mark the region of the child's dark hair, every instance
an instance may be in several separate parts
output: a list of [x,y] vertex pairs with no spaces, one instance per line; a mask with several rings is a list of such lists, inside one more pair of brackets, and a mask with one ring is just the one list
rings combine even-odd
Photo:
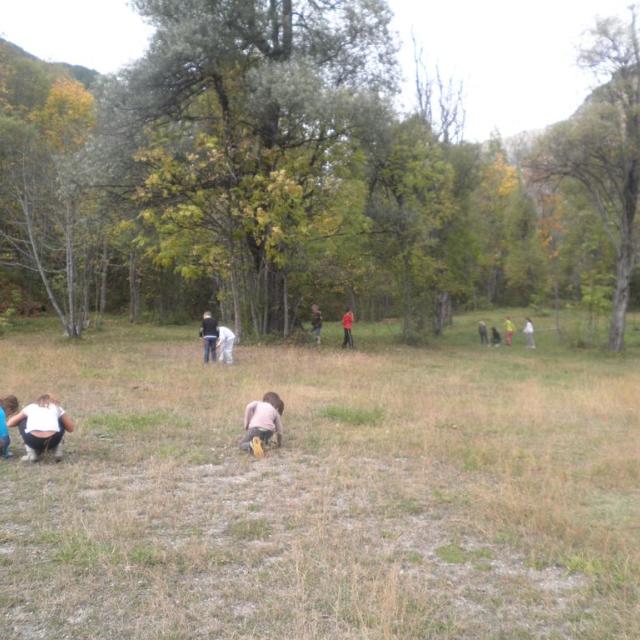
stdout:
[[5,411],[6,415],[11,415],[17,412],[19,405],[18,398],[14,395],[10,395],[0,398],[0,405]]
[[55,404],[55,405],[59,404],[58,400],[51,394],[47,393],[42,395],[38,398],[36,402],[38,406],[43,407],[47,407],[51,404]]
[[284,403],[278,394],[271,391],[264,394],[263,398],[263,402],[266,402],[270,404],[277,410],[280,415],[282,415],[284,411]]

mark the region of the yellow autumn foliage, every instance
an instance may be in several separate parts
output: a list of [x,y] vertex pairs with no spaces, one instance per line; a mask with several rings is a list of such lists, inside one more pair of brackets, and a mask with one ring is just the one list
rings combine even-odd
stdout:
[[67,78],[63,78],[56,81],[52,86],[44,106],[41,111],[35,113],[35,120],[43,130],[47,139],[58,152],[75,151],[85,143],[95,124],[95,98],[78,82]]

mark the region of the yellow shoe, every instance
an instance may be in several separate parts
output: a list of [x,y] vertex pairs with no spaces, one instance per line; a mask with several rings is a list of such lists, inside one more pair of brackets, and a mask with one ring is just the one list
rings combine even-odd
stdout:
[[264,452],[261,440],[259,436],[254,436],[251,442],[251,447],[253,454],[256,458],[260,458],[264,457]]

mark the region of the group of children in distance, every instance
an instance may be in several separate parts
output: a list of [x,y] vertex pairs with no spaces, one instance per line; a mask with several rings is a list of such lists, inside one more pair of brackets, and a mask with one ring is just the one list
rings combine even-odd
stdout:
[[[494,346],[499,347],[502,343],[502,336],[494,325],[491,329],[491,338],[489,341],[487,326],[484,321],[480,321],[478,325],[478,329],[481,345]],[[527,317],[525,320],[525,325],[523,331],[527,341],[527,348],[535,349],[534,332],[534,328],[531,319]],[[512,346],[513,338],[516,328],[511,318],[507,316],[504,323],[505,335],[505,346]]]
[[[353,311],[349,306],[342,318],[342,324],[344,336],[343,338],[342,349],[348,347],[352,349],[355,348],[354,342],[352,334],[352,329],[355,319]],[[317,345],[321,345],[321,333],[323,321],[321,312],[317,304],[313,304],[311,307],[312,318],[311,316],[311,332],[314,336]]]

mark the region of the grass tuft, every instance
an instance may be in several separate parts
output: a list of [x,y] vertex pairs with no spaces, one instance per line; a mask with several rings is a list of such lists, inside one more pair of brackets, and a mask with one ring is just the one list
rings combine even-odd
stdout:
[[384,416],[384,411],[379,407],[372,409],[363,409],[340,405],[329,405],[322,410],[321,415],[336,422],[354,425],[367,425],[371,426],[380,424]]
[[230,523],[226,532],[234,539],[238,541],[242,541],[265,540],[270,537],[273,529],[271,523],[264,518],[247,518]]

